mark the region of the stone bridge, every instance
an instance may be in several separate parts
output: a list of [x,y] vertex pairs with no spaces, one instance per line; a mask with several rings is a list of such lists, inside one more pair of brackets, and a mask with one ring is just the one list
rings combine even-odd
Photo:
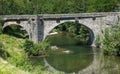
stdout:
[[119,19],[120,15],[120,12],[103,12],[99,13],[84,13],[68,14],[46,14],[30,15],[0,15],[0,20],[4,20],[3,29],[7,26],[11,25],[12,24],[17,24],[24,28],[28,33],[29,34],[29,38],[33,40],[36,43],[43,41],[52,29],[61,24],[67,22],[73,22],[84,25],[89,31],[90,32],[89,43],[91,45],[95,45],[95,40],[97,36],[97,35],[101,36],[102,39],[104,29],[107,27],[111,26],[117,23]]

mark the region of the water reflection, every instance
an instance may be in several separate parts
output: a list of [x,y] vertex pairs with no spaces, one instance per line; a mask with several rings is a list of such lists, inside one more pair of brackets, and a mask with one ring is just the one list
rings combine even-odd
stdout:
[[51,71],[51,68],[54,72],[54,70],[66,72],[64,73],[70,73],[74,72],[77,73],[81,70],[82,70],[92,64],[94,59],[94,55],[93,48],[88,46],[81,46],[75,45],[79,43],[79,40],[75,38],[74,38],[73,34],[64,32],[56,35],[54,35],[48,36],[47,39],[51,44],[52,45],[58,46],[60,48],[74,52],[69,54],[64,54],[60,55],[56,54],[51,55],[45,58],[45,63],[46,61],[48,65],[49,63],[50,69]]
[[78,46],[64,46],[64,49],[65,47],[68,51],[68,49],[73,51],[74,48],[74,53],[70,54],[56,55],[58,54],[54,55],[50,55],[50,56],[45,58],[45,60],[44,58],[46,64],[46,61],[48,65],[49,63],[48,67],[49,66],[51,71],[51,68],[54,72],[54,70],[61,71],[68,73],[76,72],[74,73],[76,73],[81,70],[85,68],[90,65],[93,61],[93,52],[92,48],[88,47]]
[[104,64],[103,65],[103,60],[104,56],[103,58],[103,53],[102,49],[93,48],[94,54],[94,59],[91,65],[82,70],[77,73],[80,74],[102,74],[102,68]]
[[[92,59],[86,66],[84,65],[85,66],[81,68],[81,65],[85,64],[84,62],[80,62],[83,60],[81,59],[79,63],[83,63],[83,64],[79,64],[75,63],[71,65],[72,68],[70,69],[74,68],[73,69],[72,71],[70,71],[66,68],[68,68],[67,66],[69,66],[64,64],[68,64],[64,62],[66,61],[64,60],[57,60],[58,58],[56,60],[55,57],[50,56],[50,58],[50,59],[49,58],[49,57],[45,58],[47,57],[43,58],[37,57],[31,58],[31,60],[33,64],[33,65],[37,65],[41,64],[39,65],[44,65],[46,69],[53,72],[57,71],[66,71],[64,70],[65,68],[70,72],[75,72],[74,71],[77,73],[75,74],[120,74],[120,57],[106,56],[103,55],[103,51],[104,50],[100,49],[93,48],[93,52],[94,52]],[[69,58],[73,59],[74,58],[70,58],[72,57],[68,55],[69,57]],[[55,64],[59,64],[57,66],[53,65]],[[65,65],[65,67],[60,65],[62,65],[62,62],[64,66]],[[62,67],[62,68],[58,68],[58,67]],[[69,61],[71,62],[74,60]],[[85,60],[88,58],[84,57],[86,58]],[[51,60],[50,60],[51,59],[52,58],[53,59]],[[76,64],[78,65],[73,65]],[[57,55],[56,57],[58,57]],[[61,69],[63,68],[63,70]],[[75,68],[76,70],[74,70]],[[52,62],[53,61],[55,62]],[[59,61],[61,62],[58,62]],[[76,69],[77,68],[79,69]]]
[[[31,60],[34,66],[35,65],[44,65],[46,69],[53,72],[58,71],[62,71],[66,73],[71,73],[75,72],[77,74],[120,74],[120,57],[112,57],[104,56],[103,54],[103,50],[101,49],[94,48],[87,46],[78,46],[74,44],[76,44],[74,39],[71,39],[74,37],[70,37],[67,33],[67,37],[65,37],[65,35],[61,37],[62,33],[61,36],[59,33],[58,37],[53,37],[55,36],[50,37],[50,39],[47,39],[51,42],[54,42],[52,43],[53,45],[56,44],[57,46],[57,43],[59,47],[64,49],[72,51],[74,53],[66,54],[53,54],[41,59],[40,57],[35,58],[31,58]],[[69,44],[67,44],[67,43],[68,40]],[[68,39],[67,42],[66,40],[66,39]]]
[[102,70],[102,74],[120,74],[120,57],[112,56],[104,56],[104,60],[103,63],[104,61],[104,66]]

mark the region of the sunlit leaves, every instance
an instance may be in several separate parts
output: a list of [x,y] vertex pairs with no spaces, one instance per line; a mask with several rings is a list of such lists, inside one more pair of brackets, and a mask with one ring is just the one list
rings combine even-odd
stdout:
[[[116,52],[120,52],[120,23],[118,23],[118,24],[110,28],[106,28],[104,36],[103,43],[104,46],[103,47],[104,51],[110,54],[117,54],[116,53]],[[114,53],[114,52],[115,52],[115,53]]]

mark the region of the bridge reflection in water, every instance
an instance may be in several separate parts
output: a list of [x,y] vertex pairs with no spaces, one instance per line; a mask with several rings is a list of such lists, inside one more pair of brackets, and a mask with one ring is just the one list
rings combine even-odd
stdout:
[[[60,58],[59,56],[58,59],[55,59],[58,57],[55,58],[55,57],[52,56],[50,59],[50,57],[46,58],[44,58],[44,62],[46,67],[47,67],[47,70],[54,72],[59,71],[59,72],[63,71],[61,72],[71,73],[76,72],[74,73],[81,74],[96,74],[101,72],[101,69],[103,65],[102,60],[103,62],[103,57],[102,50],[96,49],[96,48],[94,49],[93,47],[93,51],[92,55],[90,51],[89,55],[87,52],[87,55],[83,54],[79,55],[77,55],[73,58],[78,57],[81,57],[76,59],[79,59],[77,60],[73,59],[72,57],[75,55],[73,55],[71,56],[71,55],[66,58],[65,59],[65,55],[64,58]],[[72,58],[71,60],[64,60],[68,58]],[[69,61],[69,64],[66,62]],[[56,60],[57,60],[58,61],[54,61]],[[57,62],[57,67],[56,65]]]

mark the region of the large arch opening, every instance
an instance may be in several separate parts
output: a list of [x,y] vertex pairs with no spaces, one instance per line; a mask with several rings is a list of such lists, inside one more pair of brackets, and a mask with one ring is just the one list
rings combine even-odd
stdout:
[[51,56],[46,57],[46,61],[54,68],[59,71],[64,71],[66,73],[73,73],[73,72],[77,73],[79,71],[84,69],[85,68],[86,68],[91,65],[94,59],[93,53],[93,49],[89,46],[86,45],[92,45],[94,38],[94,34],[92,30],[88,27],[84,25],[77,22],[65,22],[60,24],[59,24],[54,27],[49,33],[50,34],[46,37],[46,41],[47,39],[51,44],[51,50],[49,51],[50,55]]
[[4,33],[2,34],[6,34],[17,37],[18,38],[23,38],[24,39],[29,38],[29,35],[25,28],[18,24],[10,24],[6,26],[3,26],[2,32]]
[[[68,44],[66,43],[70,44],[69,42],[74,42],[72,44],[81,45],[92,45],[94,40],[94,34],[92,30],[88,27],[84,25],[77,22],[66,22],[59,24],[56,26],[50,31],[48,37],[47,35],[47,39],[49,39],[53,45],[57,44],[58,41],[60,45],[60,43],[63,45]],[[59,40],[59,38],[60,34],[62,36]],[[56,38],[53,38],[54,37]],[[61,39],[62,38],[62,41]]]

